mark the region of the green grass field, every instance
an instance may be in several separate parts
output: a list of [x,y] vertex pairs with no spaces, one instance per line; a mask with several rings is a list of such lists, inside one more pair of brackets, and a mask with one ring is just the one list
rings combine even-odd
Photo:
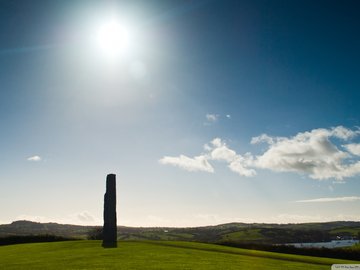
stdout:
[[342,228],[334,229],[330,231],[330,234],[334,235],[343,234],[348,234],[354,236],[358,236],[358,235],[360,232],[360,227],[355,227],[353,228]]
[[248,241],[261,240],[264,238],[260,233],[260,229],[246,229],[248,230],[244,230],[230,233],[222,235],[222,240],[227,241]]
[[360,262],[349,261],[303,256],[292,255],[250,250],[233,248],[201,243],[153,241],[149,242],[127,241],[121,241],[118,248],[110,249],[102,249],[100,241],[85,241],[78,241],[28,244],[23,244],[0,247],[0,269],[7,269],[245,269],[330,269],[330,265],[334,263],[360,263]]

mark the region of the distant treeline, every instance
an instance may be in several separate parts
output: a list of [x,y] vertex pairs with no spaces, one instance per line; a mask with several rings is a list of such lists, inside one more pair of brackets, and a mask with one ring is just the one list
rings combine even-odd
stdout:
[[[264,237],[260,241],[268,242],[264,244],[277,244],[288,243],[311,242],[326,242],[331,241],[331,236],[328,231],[316,230],[312,229],[308,230],[292,229],[266,228],[262,228],[259,232]],[[262,242],[258,244],[263,244]]]
[[70,238],[59,236],[46,234],[44,235],[30,235],[20,236],[20,235],[1,237],[0,240],[0,246],[3,245],[21,244],[26,243],[50,242],[66,241],[73,240],[79,240],[74,238]]
[[293,246],[285,245],[271,245],[251,243],[222,242],[216,244],[227,246],[257,250],[267,251],[274,252],[291,254],[313,256],[318,257],[335,258],[340,259],[355,260],[359,260],[360,256],[360,249],[342,248],[335,248],[331,249],[327,248],[298,248]]

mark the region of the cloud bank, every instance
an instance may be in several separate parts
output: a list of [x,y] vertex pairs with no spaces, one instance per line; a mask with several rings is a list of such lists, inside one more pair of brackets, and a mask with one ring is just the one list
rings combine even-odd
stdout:
[[[254,145],[264,143],[268,146],[261,154],[256,156],[251,153],[239,154],[228,146],[222,139],[216,138],[204,146],[205,152],[200,155],[193,158],[182,155],[178,157],[172,157],[166,156],[160,159],[160,163],[176,166],[189,171],[202,171],[214,173],[214,169],[210,163],[216,161],[225,162],[230,170],[242,176],[249,177],[256,175],[256,169],[265,169],[277,172],[292,172],[308,176],[313,179],[321,180],[328,179],[334,179],[341,181],[345,178],[351,177],[360,174],[360,144],[354,143],[346,143],[360,134],[359,129],[353,130],[341,126],[328,129],[321,128],[299,133],[291,137],[276,137],[265,134],[252,138],[250,143]],[[334,141],[342,141],[344,145],[336,145]]]
[[26,214],[23,214],[18,216],[13,220],[25,220],[44,223],[53,222],[55,222],[61,224],[67,224],[88,225],[97,225],[101,224],[102,220],[99,218],[93,216],[90,212],[86,211],[81,211],[83,212],[70,214],[60,217],[52,216],[54,217],[44,216],[38,216]]
[[348,144],[343,146],[346,148],[347,152],[348,151],[352,154],[358,156],[360,156],[360,144]]
[[201,171],[213,173],[214,169],[210,164],[205,156],[200,155],[193,158],[190,158],[184,155],[180,155],[179,157],[172,157],[166,156],[159,160],[160,163],[163,164],[173,165],[188,171]]
[[216,138],[209,143],[204,146],[205,151],[202,155],[196,156],[193,158],[182,155],[178,157],[172,157],[166,156],[159,160],[160,163],[163,164],[176,166],[188,171],[201,171],[213,173],[214,169],[208,161],[222,161],[227,163],[230,170],[240,175],[245,176],[252,176],[256,174],[255,170],[246,167],[252,162],[252,156],[249,154],[245,154],[244,156],[238,155],[235,151],[230,149],[220,138]]
[[299,133],[293,137],[288,138],[284,137],[271,137],[265,134],[252,139],[253,143],[267,142],[269,148],[261,155],[257,157],[255,166],[259,168],[268,169],[279,172],[294,172],[309,175],[311,178],[320,180],[333,178],[339,180],[344,178],[353,176],[360,173],[360,162],[358,161],[353,163],[347,162],[351,156],[350,152],[346,151],[346,148],[342,150],[337,147],[330,139],[338,139],[346,141],[355,137],[359,134],[358,130],[355,131],[339,126],[331,129],[317,129],[307,132]]
[[356,196],[351,196],[347,197],[341,197],[325,198],[321,198],[305,200],[299,200],[295,202],[299,203],[318,203],[335,202],[351,202],[360,200],[360,197]]

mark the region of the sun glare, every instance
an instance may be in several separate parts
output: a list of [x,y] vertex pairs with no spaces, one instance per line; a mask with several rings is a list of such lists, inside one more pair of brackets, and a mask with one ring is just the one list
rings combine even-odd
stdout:
[[96,46],[101,53],[106,57],[112,58],[116,58],[125,54],[126,54],[129,49],[130,43],[130,39],[128,30],[124,24],[119,21],[115,19],[110,20],[105,22],[99,25],[96,32],[95,37]]

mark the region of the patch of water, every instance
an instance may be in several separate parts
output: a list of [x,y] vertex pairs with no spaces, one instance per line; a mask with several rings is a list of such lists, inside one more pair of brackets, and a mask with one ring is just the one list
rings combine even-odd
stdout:
[[323,248],[321,247],[328,248],[336,248],[347,247],[352,246],[360,242],[358,241],[360,240],[333,240],[329,242],[324,242],[304,243],[291,243],[286,245],[289,245],[294,246],[300,248]]

